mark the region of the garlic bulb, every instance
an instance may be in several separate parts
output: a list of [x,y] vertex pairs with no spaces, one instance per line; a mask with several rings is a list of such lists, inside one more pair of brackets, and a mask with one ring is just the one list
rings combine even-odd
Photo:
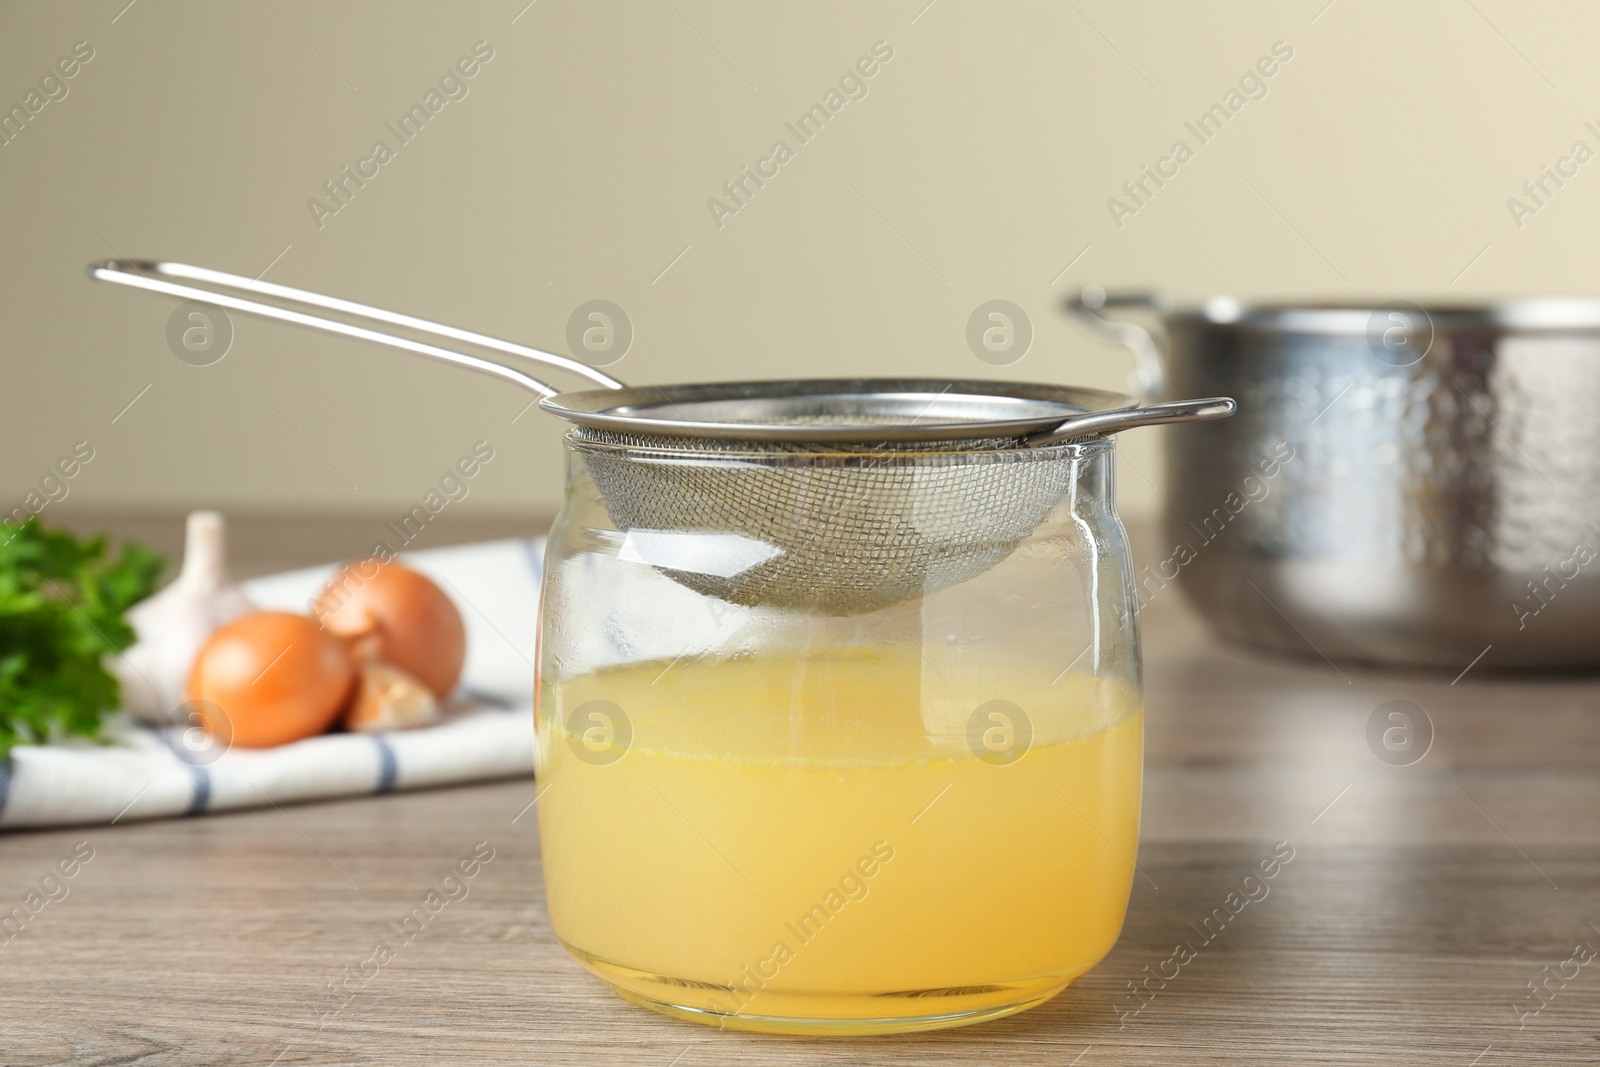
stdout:
[[254,608],[228,576],[225,559],[225,526],[222,514],[204,509],[188,514],[183,564],[177,578],[164,589],[129,610],[126,617],[137,633],[137,641],[109,665],[121,683],[124,709],[142,721],[162,725],[180,720],[188,673],[199,648],[217,627]]

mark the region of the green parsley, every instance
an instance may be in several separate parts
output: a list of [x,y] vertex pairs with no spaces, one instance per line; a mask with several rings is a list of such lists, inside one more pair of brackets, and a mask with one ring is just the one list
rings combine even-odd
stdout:
[[128,542],[114,559],[109,556],[104,535],[80,540],[67,531],[46,528],[35,516],[19,524],[0,524],[0,760],[16,745],[46,743],[73,735],[99,740],[103,716],[121,703],[118,683],[103,665],[103,658],[133,644],[136,634],[122,616],[128,608],[151,593],[167,563],[145,547]]

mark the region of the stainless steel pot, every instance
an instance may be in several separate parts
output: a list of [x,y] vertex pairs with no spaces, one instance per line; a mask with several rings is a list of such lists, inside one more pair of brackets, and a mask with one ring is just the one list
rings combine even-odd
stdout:
[[1476,306],[1246,304],[1220,297],[1182,308],[1150,292],[1108,294],[1092,285],[1068,300],[1068,309],[1098,335],[1134,350],[1136,384],[1146,396],[1226,394],[1238,398],[1238,415],[1224,423],[1175,427],[1168,431],[1164,556],[1138,569],[1142,602],[1175,582],[1223,635],[1249,644],[1334,661],[1481,669],[1600,667],[1600,300],[1540,299]]

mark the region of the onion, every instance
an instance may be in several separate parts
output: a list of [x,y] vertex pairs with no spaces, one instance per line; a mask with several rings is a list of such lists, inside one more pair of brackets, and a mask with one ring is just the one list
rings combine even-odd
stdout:
[[333,724],[350,698],[357,674],[350,642],[321,628],[311,618],[287,613],[261,611],[243,615],[214,631],[199,650],[189,675],[187,690],[202,727],[224,744],[252,748],[278,745],[321,734]]
[[312,612],[328,632],[354,640],[366,653],[415,677],[441,701],[449,697],[460,676],[465,658],[465,630],[460,614],[451,600],[430,579],[395,562],[369,559],[346,564],[328,583],[312,604]]

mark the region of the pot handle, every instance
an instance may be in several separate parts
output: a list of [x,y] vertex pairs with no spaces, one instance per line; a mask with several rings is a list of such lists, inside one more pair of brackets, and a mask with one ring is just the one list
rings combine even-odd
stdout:
[[1080,437],[1109,434],[1141,426],[1180,422],[1207,421],[1229,417],[1236,412],[1237,403],[1227,396],[1169,402],[1105,412],[1092,413],[1073,417],[1050,430],[1042,431],[1025,439],[1028,447],[1038,447]]
[[1172,301],[1166,294],[1156,290],[1130,290],[1109,292],[1099,284],[1088,284],[1066,299],[1066,309],[1100,339],[1127,347],[1134,355],[1134,367],[1130,379],[1134,391],[1143,399],[1159,398],[1165,386],[1164,347],[1149,330],[1139,324],[1110,318],[1100,313],[1106,310],[1129,308],[1163,316],[1169,309]]

